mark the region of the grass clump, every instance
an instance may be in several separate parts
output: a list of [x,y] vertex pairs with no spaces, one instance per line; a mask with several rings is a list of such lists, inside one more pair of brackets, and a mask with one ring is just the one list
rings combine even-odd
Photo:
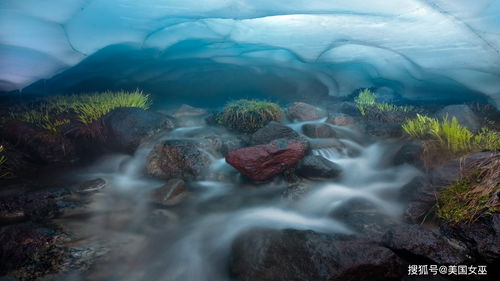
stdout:
[[416,118],[405,121],[402,125],[403,131],[408,135],[414,138],[423,140],[432,141],[437,144],[441,148],[445,148],[451,152],[455,153],[476,151],[485,150],[496,150],[500,149],[500,133],[489,129],[485,128],[475,134],[465,127],[459,124],[455,116],[450,120],[447,116],[442,120],[423,115],[417,114]]
[[230,129],[245,133],[252,133],[268,124],[270,121],[278,121],[281,119],[282,111],[279,105],[270,102],[255,100],[242,99],[240,100],[232,101],[227,104],[217,118],[218,123]]
[[44,129],[52,133],[56,133],[60,132],[60,127],[71,122],[67,117],[71,115],[76,117],[79,122],[85,125],[89,125],[114,109],[122,107],[136,107],[144,109],[148,109],[151,104],[149,96],[138,90],[131,92],[122,91],[116,92],[109,92],[62,96],[53,96],[40,99],[30,104],[19,106],[12,111],[10,115],[11,119],[27,122]]
[[481,216],[500,211],[500,202],[497,193],[500,188],[500,175],[498,172],[500,169],[500,154],[496,154],[495,156],[472,164],[468,167],[468,172],[460,179],[450,186],[444,189],[439,193],[436,207],[437,207],[436,215],[443,220],[453,223],[457,223],[464,222],[468,223],[472,222]]
[[[412,106],[398,106],[393,104],[382,102],[377,102],[376,98],[376,94],[372,92],[368,89],[363,89],[354,100],[355,103],[362,116],[366,117],[369,119],[377,119],[383,121],[393,121],[399,119],[403,115],[409,114],[415,111],[417,109]],[[393,120],[386,120],[388,119],[395,119]]]

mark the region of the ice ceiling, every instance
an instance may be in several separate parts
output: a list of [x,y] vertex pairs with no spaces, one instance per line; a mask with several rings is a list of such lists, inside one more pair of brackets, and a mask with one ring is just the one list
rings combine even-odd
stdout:
[[125,87],[139,85],[153,90],[175,94],[191,94],[195,91],[224,91],[224,82],[238,92],[237,87],[260,91],[276,91],[306,95],[312,92],[338,96],[347,95],[357,88],[374,87],[412,99],[462,99],[484,95],[500,105],[500,0],[490,0],[216,0],[0,0],[0,88],[4,91],[21,89],[40,79],[47,79],[27,87],[35,91],[73,91],[87,87]]

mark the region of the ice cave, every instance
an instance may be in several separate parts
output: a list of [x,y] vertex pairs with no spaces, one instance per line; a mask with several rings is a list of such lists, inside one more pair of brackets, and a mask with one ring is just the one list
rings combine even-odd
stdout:
[[500,0],[273,0],[0,0],[0,280],[13,281],[272,281],[499,280],[500,251]]

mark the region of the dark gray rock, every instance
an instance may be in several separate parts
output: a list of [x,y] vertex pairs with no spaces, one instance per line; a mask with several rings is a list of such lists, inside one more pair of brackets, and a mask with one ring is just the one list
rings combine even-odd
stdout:
[[297,173],[302,176],[308,178],[330,178],[328,179],[338,178],[341,174],[341,167],[334,163],[321,156],[313,155],[308,155],[301,160],[297,166]]
[[393,157],[392,162],[395,165],[409,164],[421,169],[424,168],[424,163],[422,158],[424,149],[422,143],[419,141],[412,141],[403,144],[397,151]]
[[303,134],[311,138],[332,138],[336,137],[336,133],[334,129],[330,126],[326,124],[304,124],[302,127]]
[[102,189],[106,187],[106,181],[100,178],[96,178],[98,179],[89,180],[81,183],[77,185],[73,188],[73,191],[80,194],[89,194],[97,192]]
[[446,235],[450,237],[464,242],[468,247],[479,259],[488,263],[489,264],[500,265],[500,213],[495,213],[491,215],[486,215],[471,223],[445,224],[441,225],[441,231]]
[[481,128],[481,124],[480,120],[476,115],[470,108],[469,106],[464,104],[458,105],[451,105],[447,106],[440,110],[436,114],[436,118],[443,119],[447,116],[449,121],[454,117],[456,117],[458,122],[462,125],[473,131],[479,130]]
[[400,226],[393,227],[385,233],[382,239],[382,244],[391,249],[400,255],[405,257],[413,262],[425,262],[430,261],[435,264],[445,265],[450,264],[463,264],[468,261],[467,254],[465,250],[449,243],[447,239],[435,232],[426,229],[419,225],[398,225]]
[[341,205],[334,209],[330,215],[333,218],[341,222],[353,230],[371,240],[379,242],[389,227],[397,225],[397,221],[393,218],[382,212],[377,205],[367,199],[359,198],[354,198],[342,203]]
[[400,123],[387,122],[371,121],[366,121],[364,125],[365,132],[369,134],[377,137],[392,138],[398,138],[402,136],[403,134]]
[[266,144],[274,140],[282,138],[287,139],[297,139],[301,138],[300,134],[292,129],[277,122],[273,121],[262,128],[256,131],[251,137],[251,144],[253,145]]
[[176,126],[173,118],[156,112],[145,110],[138,108],[130,107],[128,108],[119,108],[112,111],[102,117],[107,133],[106,132],[108,146],[113,150],[132,152],[137,148],[143,139],[163,130],[171,130]]
[[355,103],[351,102],[340,102],[329,106],[329,110],[332,112],[339,113],[343,113],[352,116],[357,117],[361,117],[361,114]]
[[311,231],[258,229],[253,229],[242,234],[234,241],[232,247],[230,268],[233,275],[237,280],[246,281],[315,281],[368,280],[372,281],[383,280],[399,280],[402,276],[400,269],[400,259],[389,249],[381,247],[370,241],[348,236],[332,236]]
[[0,277],[10,271],[23,269],[22,273],[25,280],[34,280],[42,275],[54,271],[58,264],[62,263],[64,253],[63,248],[57,246],[58,240],[64,236],[61,233],[34,223],[17,224],[0,227]]
[[202,179],[212,160],[205,148],[198,141],[189,139],[176,139],[174,140],[167,140],[160,143],[155,146],[148,156],[147,161],[147,174],[167,179],[179,178],[182,179]]

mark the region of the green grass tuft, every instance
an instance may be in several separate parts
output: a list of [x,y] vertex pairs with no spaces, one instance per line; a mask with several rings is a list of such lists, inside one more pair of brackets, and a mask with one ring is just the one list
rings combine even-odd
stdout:
[[497,192],[500,188],[500,180],[498,172],[500,168],[500,154],[487,159],[467,167],[467,172],[462,178],[458,180],[450,186],[444,189],[439,193],[436,208],[436,216],[451,223],[467,222],[471,222],[483,215],[500,211],[500,204],[496,197]]
[[416,110],[413,106],[399,106],[388,103],[381,103],[376,101],[376,95],[368,89],[363,89],[354,100],[355,104],[362,115],[371,119],[386,119],[385,113],[395,113],[399,115],[404,114],[410,113]]
[[432,140],[438,143],[441,148],[445,148],[454,153],[465,152],[469,152],[479,150],[496,150],[500,149],[500,133],[484,128],[476,134],[473,133],[465,127],[459,124],[456,118],[454,116],[451,120],[447,117],[440,121],[436,118],[429,117],[424,115],[417,114],[416,118],[405,121],[402,125],[403,131],[408,135],[414,138],[424,140]]
[[241,99],[241,100],[232,101],[227,104],[217,118],[218,123],[230,129],[241,132],[248,133],[252,133],[261,128],[272,121],[278,121],[281,119],[282,111],[279,105],[270,102],[254,100]]
[[144,109],[148,109],[151,105],[150,97],[141,91],[137,90],[132,92],[127,92],[123,91],[117,92],[109,92],[62,96],[52,96],[40,99],[30,104],[17,107],[13,109],[10,115],[11,119],[27,122],[44,129],[52,133],[58,133],[63,125],[70,123],[66,116],[71,115],[75,115],[80,122],[85,125],[89,125],[114,109],[122,107],[136,107]]

